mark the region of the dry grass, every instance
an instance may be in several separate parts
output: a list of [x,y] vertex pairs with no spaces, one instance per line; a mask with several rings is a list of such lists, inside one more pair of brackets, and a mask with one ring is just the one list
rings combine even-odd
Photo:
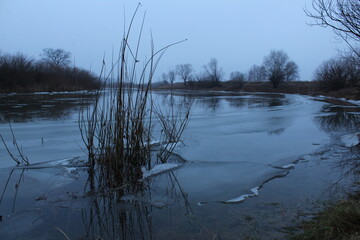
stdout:
[[[92,186],[95,179],[104,188],[118,188],[121,195],[141,189],[141,184],[138,180],[142,178],[142,167],[151,168],[156,160],[165,162],[180,139],[181,134],[185,127],[189,116],[189,108],[185,109],[185,115],[175,114],[166,117],[161,111],[156,111],[151,91],[151,85],[155,69],[164,51],[174,44],[169,45],[157,51],[154,50],[153,43],[149,60],[145,61],[142,67],[138,67],[139,63],[138,54],[143,24],[140,30],[135,48],[131,48],[129,41],[133,24],[138,8],[134,14],[127,31],[124,35],[118,59],[111,64],[110,70],[107,74],[103,72],[101,77],[107,79],[102,89],[98,91],[94,104],[81,114],[79,120],[79,127],[87,149],[90,168],[90,182]],[[161,139],[158,157],[155,161],[152,153],[152,142]],[[153,128],[156,123],[162,126],[160,134],[153,134]],[[112,87],[105,90],[105,85]]]
[[339,240],[360,239],[360,203],[359,199],[354,199],[350,200],[343,200],[332,206],[327,208],[317,216],[314,220],[310,221],[304,222],[301,227],[305,231],[301,234],[293,238],[297,240],[335,240]]

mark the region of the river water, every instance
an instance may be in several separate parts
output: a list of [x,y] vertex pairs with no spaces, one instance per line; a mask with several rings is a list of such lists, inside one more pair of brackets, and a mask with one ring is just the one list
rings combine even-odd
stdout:
[[175,151],[179,159],[172,169],[152,175],[143,180],[145,186],[142,191],[128,194],[117,200],[88,192],[85,148],[78,128],[79,110],[91,104],[95,95],[88,92],[76,93],[60,93],[12,94],[0,96],[0,133],[11,151],[15,152],[9,122],[21,150],[31,163],[28,167],[17,166],[8,154],[4,146],[0,145],[0,217],[0,239],[65,239],[65,235],[71,239],[94,239],[98,236],[105,239],[286,239],[286,227],[293,226],[308,212],[312,212],[318,201],[335,199],[344,192],[344,185],[337,184],[347,169],[338,167],[344,160],[353,158],[350,148],[358,143],[357,134],[360,124],[360,108],[352,104],[329,103],[322,97],[274,94],[243,94],[216,92],[153,92],[156,103],[163,108],[183,102],[192,106],[190,120],[180,143]]

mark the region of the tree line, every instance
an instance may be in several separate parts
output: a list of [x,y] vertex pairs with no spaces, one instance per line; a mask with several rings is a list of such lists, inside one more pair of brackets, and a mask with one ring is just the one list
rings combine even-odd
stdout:
[[[294,81],[299,79],[299,69],[297,64],[289,58],[287,54],[282,50],[272,50],[264,59],[262,65],[253,65],[246,73],[237,71],[231,72],[228,80],[232,85],[238,89],[242,89],[246,82],[261,82],[268,81],[272,84],[273,88],[277,88],[282,84],[286,82]],[[344,55],[338,56],[325,61],[317,67],[314,73],[313,81],[317,82],[320,89],[327,91],[333,91],[348,87],[360,87],[360,68],[359,64],[360,60],[358,55],[353,53],[349,53]],[[220,87],[221,83],[224,79],[224,73],[217,60],[213,57],[207,64],[203,66],[203,72],[196,74],[191,64],[183,64],[177,65],[174,69],[170,69],[167,73],[163,73],[161,77],[162,82],[166,84],[173,85],[177,78],[184,83],[185,86],[203,88],[209,88]]]
[[0,53],[0,92],[17,92],[56,91],[66,91],[87,90],[98,89],[100,86],[100,82],[95,75],[88,71],[71,65],[71,53],[61,49],[45,48],[40,55],[40,59],[33,59],[21,53],[11,54]]
[[[295,80],[299,77],[297,64],[289,59],[288,55],[283,50],[273,50],[264,58],[262,66],[253,65],[247,73],[243,73],[238,71],[231,72],[229,81],[233,82],[241,89],[244,85],[246,81],[254,81],[259,82],[267,80],[271,82],[274,88],[277,88],[281,83]],[[219,65],[217,59],[213,58],[203,67],[203,71],[197,74],[195,72],[191,64],[181,64],[170,70],[166,73],[163,73],[161,78],[162,82],[172,85],[175,81],[177,76],[183,81],[185,85],[203,87],[218,87],[224,79],[224,71]]]
[[[310,24],[332,29],[336,35],[340,37],[349,47],[349,51],[345,54],[341,54],[325,61],[315,69],[313,80],[317,82],[320,89],[327,91],[332,91],[350,87],[360,89],[360,0],[312,0],[312,10],[305,9],[305,13],[314,21]],[[266,80],[271,82],[275,89],[283,82],[295,80],[299,78],[298,67],[295,62],[290,61],[286,53],[282,51],[272,51],[269,55],[265,57],[262,65],[253,65],[247,73],[236,72],[230,73],[230,81],[235,81],[241,90],[246,81],[255,81],[257,82]],[[188,81],[193,81],[197,84],[212,80],[217,80],[208,85],[209,87],[218,86],[223,74],[222,70],[218,66],[216,59],[212,59],[208,64],[204,66],[205,72],[198,75],[193,75],[189,74],[185,79],[181,74],[183,68],[177,67],[175,72],[184,80],[184,85]],[[192,68],[187,65],[187,69],[191,69],[190,73],[193,73]],[[164,80],[169,80],[166,74]]]
[[355,87],[360,88],[360,7],[360,0],[313,0],[311,10],[307,9],[305,11],[308,16],[313,19],[312,25],[316,25],[326,28],[328,27],[332,29],[338,37],[339,37],[348,45],[349,49],[348,53],[327,60],[320,65],[316,70],[313,78],[320,83],[320,87],[328,91],[341,89],[347,87]]

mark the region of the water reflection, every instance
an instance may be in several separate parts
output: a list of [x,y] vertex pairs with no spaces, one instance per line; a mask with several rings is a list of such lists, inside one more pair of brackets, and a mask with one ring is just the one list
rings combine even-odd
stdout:
[[69,119],[71,115],[78,112],[80,108],[91,103],[94,99],[94,95],[88,91],[83,93],[72,93],[64,94],[58,93],[52,94],[48,93],[40,94],[26,94],[4,95],[0,95],[0,122],[25,122],[32,121],[36,119],[43,119],[58,120]]
[[221,101],[222,99],[215,97],[210,97],[212,98],[207,98],[199,99],[197,103],[200,107],[208,110],[214,113],[218,111],[220,109],[221,105]]
[[[35,235],[42,238],[37,232],[40,228],[45,235],[44,239],[55,238],[61,234],[57,231],[49,232],[55,226],[72,239],[120,239],[156,239],[157,233],[153,223],[154,211],[170,206],[170,209],[181,209],[183,215],[191,221],[192,210],[186,194],[182,188],[174,173],[170,172],[162,174],[161,181],[155,177],[142,181],[142,189],[125,186],[120,186],[114,189],[102,188],[91,189],[85,180],[86,176],[85,172],[75,172],[71,174],[66,174],[67,170],[63,166],[43,167],[30,166],[29,170],[15,168],[8,171],[2,170],[0,175],[2,179],[0,205],[0,215],[3,222],[0,222],[0,230],[4,238],[9,239],[16,235],[21,239],[29,239]],[[19,224],[28,225],[32,221],[37,223],[25,228],[17,228],[14,236],[14,229],[8,227]],[[59,185],[59,179],[62,175],[64,182],[71,181],[65,186]],[[34,176],[43,176],[38,178],[39,182],[34,182]],[[43,187],[51,184],[51,188]],[[168,221],[174,216],[168,216]],[[85,189],[83,183],[87,184]],[[36,212],[32,211],[36,207]],[[19,218],[23,219],[17,222]]]
[[286,99],[275,97],[277,98],[248,97],[210,97],[208,98],[200,98],[197,103],[202,108],[209,110],[214,113],[219,111],[222,108],[227,108],[227,105],[224,104],[227,103],[229,107],[236,109],[247,108],[251,109],[254,108],[272,108],[282,106],[290,103]]
[[156,179],[150,179],[143,182],[146,186],[142,191],[138,191],[138,189],[134,189],[134,192],[123,193],[122,196],[117,193],[111,192],[105,195],[95,194],[89,208],[82,209],[83,221],[86,231],[86,239],[97,239],[98,235],[103,239],[156,239],[156,233],[153,222],[153,211],[174,204],[183,209],[186,216],[190,216],[192,211],[186,194],[181,187],[175,175],[171,172],[164,175],[166,179],[166,184],[160,183],[165,186],[160,193],[157,185],[160,184]]
[[318,116],[314,118],[314,122],[317,123],[321,130],[326,131],[324,132],[343,131],[358,131],[360,128],[360,115],[356,112],[351,112],[355,110],[351,108],[339,107],[333,108],[335,107],[329,107],[327,106],[323,108],[323,112],[329,112],[331,111],[333,113],[326,115],[322,116]]
[[286,129],[287,128],[279,128],[268,132],[268,135],[277,135],[278,136],[284,133]]
[[226,98],[226,101],[230,104],[228,105],[234,108],[243,108],[247,106],[248,105],[249,99],[241,98]]

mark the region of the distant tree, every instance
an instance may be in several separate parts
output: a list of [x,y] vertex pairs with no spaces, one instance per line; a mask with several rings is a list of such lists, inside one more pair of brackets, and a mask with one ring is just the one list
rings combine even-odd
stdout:
[[191,79],[191,75],[193,71],[192,65],[190,64],[181,64],[176,66],[176,74],[180,76],[180,78],[184,81],[184,85],[187,85],[187,81],[188,81],[190,77]]
[[326,61],[319,66],[315,71],[315,81],[319,82],[321,88],[326,90],[328,91],[341,89],[345,87],[346,85],[346,81],[347,75],[346,70],[344,67],[343,62],[338,59],[333,58],[331,59]]
[[166,84],[169,84],[168,80],[168,76],[167,73],[162,73],[161,78],[162,82]]
[[250,69],[248,73],[248,81],[259,82],[264,81],[266,78],[266,70],[264,66],[253,65]]
[[315,71],[315,81],[319,82],[321,88],[328,91],[338,90],[346,87],[347,86],[357,86],[360,82],[360,67],[356,64],[348,59],[344,58],[333,58],[326,61],[319,66]]
[[360,56],[359,46],[360,40],[360,0],[313,0],[312,6],[313,10],[311,11],[307,9],[305,11],[307,15],[315,20],[315,24],[314,22],[313,25],[317,25],[323,27],[331,27],[335,32],[339,36],[347,43],[354,53]]
[[222,69],[223,68],[219,67],[217,59],[214,58],[213,57],[207,65],[204,65],[205,72],[207,76],[207,78],[215,83],[219,86],[224,74]]
[[348,74],[347,85],[350,86],[355,86],[359,87],[360,83],[360,56],[355,55],[355,57],[353,54],[349,54],[343,58],[343,61],[345,61],[345,67],[347,70]]
[[13,71],[20,72],[31,71],[34,61],[33,59],[28,58],[28,57],[21,53],[17,53],[16,55],[10,56],[10,55],[5,58],[5,61],[7,61]]
[[175,83],[176,75],[175,71],[171,70],[168,72],[168,77],[171,85],[173,85],[174,81]]
[[71,53],[59,48],[57,49],[49,48],[45,48],[41,54],[39,55],[42,57],[42,61],[52,67],[59,68],[67,67],[71,62]]
[[295,63],[291,61],[289,61],[289,57],[288,56],[284,51],[280,50],[281,51],[272,50],[269,55],[265,56],[263,64],[264,68],[265,66],[266,73],[268,80],[272,83],[274,88],[276,88],[283,82],[287,80],[293,80],[297,78],[298,76],[298,69]]
[[246,75],[243,73],[236,71],[237,72],[232,72],[230,75],[230,81],[234,83],[235,83],[238,88],[242,89],[246,82]]
[[42,61],[37,61],[26,56],[20,53],[14,54],[16,55],[4,54],[0,55],[0,92],[22,92],[45,91],[67,91],[89,89],[98,89],[101,85],[99,80],[94,75],[87,71],[75,67],[73,68],[62,68],[61,71],[54,71],[54,69],[46,64]]
[[285,66],[285,71],[286,79],[284,80],[289,81],[293,81],[298,79],[299,77],[298,71],[298,67],[296,63],[293,61],[289,61]]

